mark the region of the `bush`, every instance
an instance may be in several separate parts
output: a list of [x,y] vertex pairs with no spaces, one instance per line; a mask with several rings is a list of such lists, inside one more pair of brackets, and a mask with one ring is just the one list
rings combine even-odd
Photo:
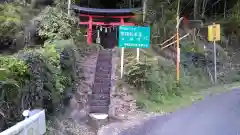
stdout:
[[43,38],[47,40],[51,40],[52,41],[57,39],[57,40],[76,39],[77,37],[79,38],[81,34],[80,30],[77,28],[76,27],[79,21],[78,18],[70,16],[61,9],[56,7],[48,7],[39,15],[38,19],[34,20],[40,22],[38,26],[38,35]]
[[23,23],[23,15],[21,14],[23,9],[22,7],[14,4],[0,4],[0,43],[1,47],[0,48],[1,50],[4,49],[12,47],[13,48],[15,43],[14,40],[19,33],[22,29]]
[[1,38],[3,36],[9,36],[13,35],[21,29],[21,26],[23,26],[23,15],[21,14],[23,10],[24,9],[20,6],[13,4],[0,4],[0,30],[1,30],[0,34]]
[[[36,48],[22,50],[16,54],[11,56],[0,56],[0,88],[1,86],[0,95],[0,131],[14,124],[22,119],[22,111],[26,109],[42,108],[46,109],[48,116],[59,110],[64,106],[65,100],[69,98],[75,89],[75,85],[81,74],[81,68],[78,63],[80,55],[75,43],[82,39],[81,33],[76,26],[78,22],[77,18],[68,16],[61,8],[55,7],[47,7],[43,12],[34,19],[34,24],[30,26],[29,30],[25,29],[26,40],[32,40],[37,37],[41,39],[41,45]],[[0,5],[0,26],[1,30],[0,35],[0,42],[6,43],[6,38],[12,44],[15,40],[17,35],[25,39],[24,34],[22,33],[25,20],[25,11],[26,7],[24,7],[12,4]],[[36,45],[36,41],[35,43],[30,45]]]
[[4,127],[0,127],[0,131],[2,128],[6,128],[7,125],[13,125],[15,121],[21,119],[21,108],[19,107],[21,104],[21,93],[22,95],[20,88],[24,86],[26,84],[24,80],[24,79],[29,77],[28,76],[27,66],[23,61],[11,56],[3,57],[1,55],[0,60],[0,66],[1,70],[0,77],[1,78],[0,85],[0,121],[1,119],[0,124]]
[[72,92],[74,84],[77,78],[76,63],[76,57],[80,57],[79,56],[74,45],[68,46],[58,46],[54,44],[49,44],[43,48],[31,50],[26,50],[19,52],[16,56],[0,57],[1,69],[2,74],[1,78],[0,107],[0,118],[2,123],[0,123],[3,127],[0,127],[0,129],[3,129],[14,124],[22,118],[21,114],[24,109],[42,108],[46,109],[48,115],[57,111],[63,106],[63,101],[66,97],[67,92]]
[[130,84],[138,88],[141,88],[145,86],[143,85],[147,83],[147,78],[146,80],[148,73],[147,73],[151,68],[151,66],[147,64],[141,63],[137,63],[137,64],[132,66],[130,70],[129,70],[127,74],[126,81]]
[[207,86],[207,80],[204,75],[198,74],[198,76],[197,77],[197,73],[202,73],[201,69],[192,68],[192,70],[186,71],[181,70],[180,85],[177,85],[176,80],[176,74],[175,67],[173,66],[165,66],[160,64],[150,65],[142,63],[137,63],[130,68],[129,71],[126,76],[126,82],[138,88],[138,90],[144,90],[144,92],[148,100],[159,103],[161,103],[165,97],[174,96],[181,96],[181,93],[185,91],[192,91],[196,89],[202,88],[203,86]]

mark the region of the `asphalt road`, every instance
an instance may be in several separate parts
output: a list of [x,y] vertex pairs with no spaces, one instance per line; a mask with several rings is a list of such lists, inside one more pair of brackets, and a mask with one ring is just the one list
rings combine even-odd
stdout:
[[235,89],[230,92],[225,93],[207,98],[194,104],[190,107],[182,109],[178,111],[165,116],[160,116],[154,117],[150,119],[144,123],[138,126],[123,131],[118,135],[240,135],[240,89]]

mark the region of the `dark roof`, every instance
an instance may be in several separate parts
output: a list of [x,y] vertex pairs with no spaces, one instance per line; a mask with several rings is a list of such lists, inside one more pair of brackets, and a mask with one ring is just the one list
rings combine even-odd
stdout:
[[108,13],[112,14],[125,13],[132,13],[136,11],[140,11],[142,9],[140,8],[133,8],[125,9],[127,8],[123,9],[107,9],[91,8],[81,7],[77,5],[71,5],[71,9],[76,10],[82,12],[97,13]]

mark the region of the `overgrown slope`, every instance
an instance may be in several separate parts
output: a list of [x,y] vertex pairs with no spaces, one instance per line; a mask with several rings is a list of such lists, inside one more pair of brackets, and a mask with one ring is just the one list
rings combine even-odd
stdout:
[[[47,7],[36,17],[30,17],[31,15],[24,16],[25,13],[31,9],[29,6],[25,6],[18,3],[3,3],[1,5],[1,23],[0,28],[1,44],[5,44],[6,48],[1,48],[2,51],[7,52],[12,45],[18,45],[13,48],[15,53],[6,55],[1,54],[0,60],[1,66],[0,114],[0,131],[10,126],[23,119],[21,114],[23,110],[27,109],[44,108],[47,112],[47,116],[52,115],[61,110],[70,97],[69,97],[74,91],[76,83],[81,76],[81,67],[77,62],[84,53],[84,45],[80,46],[81,33],[75,26],[78,18],[70,17],[60,8],[56,7]],[[16,40],[19,38],[26,39],[28,42]],[[37,38],[41,41],[39,45],[35,39]],[[32,26],[32,29],[25,29]],[[25,27],[26,23],[30,26]],[[29,49],[29,45],[30,42],[32,43]],[[22,47],[18,47],[20,43]],[[33,18],[33,20],[28,20]]]
[[[148,103],[149,102],[156,104],[161,104],[165,102],[165,99],[184,96],[184,94],[189,93],[196,92],[201,89],[211,86],[213,82],[214,69],[213,52],[213,44],[207,41],[207,39],[203,39],[204,35],[194,35],[193,30],[187,31],[183,28],[182,31],[181,36],[190,32],[190,36],[181,41],[181,67],[180,86],[176,86],[176,71],[175,64],[168,64],[168,62],[161,60],[157,56],[163,57],[175,63],[176,59],[176,50],[174,44],[166,49],[160,49],[162,48],[161,44],[175,34],[176,30],[175,23],[176,25],[176,1],[169,2],[165,1],[160,1],[148,0],[147,6],[146,23],[151,26],[152,38],[152,47],[149,55],[141,54],[142,58],[140,63],[136,63],[135,58],[136,57],[135,50],[126,51],[126,59],[125,74],[126,72],[125,81],[139,90],[141,99],[137,101],[139,106],[142,108],[149,108]],[[235,76],[229,72],[231,68],[230,64],[235,64],[230,62],[226,51],[224,42],[219,42],[217,45],[217,68],[218,84],[222,84],[238,82],[239,73],[239,69],[234,69]],[[236,11],[232,10],[228,12],[228,24],[234,23],[238,24],[236,20],[237,16]],[[231,25],[222,25],[224,31]],[[176,39],[173,39],[166,43],[167,44],[172,42]],[[193,36],[197,36],[196,40],[194,40]],[[235,29],[230,32],[234,33]],[[226,37],[227,35],[222,35]]]

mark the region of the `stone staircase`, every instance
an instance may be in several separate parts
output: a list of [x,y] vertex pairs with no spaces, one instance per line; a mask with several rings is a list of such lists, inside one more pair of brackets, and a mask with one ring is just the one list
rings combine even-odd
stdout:
[[112,50],[99,50],[98,60],[97,60],[95,76],[93,85],[92,89],[92,93],[90,96],[89,105],[90,108],[89,113],[95,113],[108,114],[109,110],[110,100],[110,93],[112,85],[111,83],[112,65]]

